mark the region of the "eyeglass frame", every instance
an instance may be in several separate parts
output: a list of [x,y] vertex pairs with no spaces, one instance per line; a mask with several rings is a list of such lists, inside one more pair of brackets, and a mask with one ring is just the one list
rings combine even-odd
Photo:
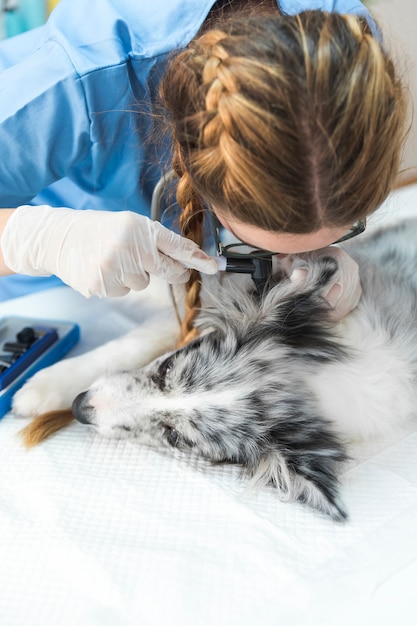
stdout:
[[[237,259],[269,258],[280,253],[254,247],[254,252],[248,253],[230,252],[230,247],[248,246],[249,244],[238,242],[230,244],[224,244],[221,239],[220,232],[222,226],[217,217],[211,209],[207,207],[206,215],[209,217],[217,254],[226,258]],[[176,178],[176,174],[174,170],[170,170],[160,178],[155,187],[152,195],[151,206],[151,218],[156,221],[160,221],[161,217],[161,200],[165,187]],[[366,230],[367,222],[365,218],[356,222],[347,233],[337,240],[329,245],[335,245],[344,242],[361,234]]]
[[[224,244],[221,239],[220,231],[222,226],[216,215],[209,208],[207,212],[208,213],[211,224],[213,236],[215,242],[217,254],[228,258],[268,258],[281,253],[259,248],[242,242],[238,242],[229,244]],[[365,218],[358,221],[351,227],[347,233],[329,245],[335,245],[341,243],[357,236],[365,231],[367,223]],[[238,246],[252,247],[254,248],[252,252],[243,253],[230,251],[231,248],[240,247]]]

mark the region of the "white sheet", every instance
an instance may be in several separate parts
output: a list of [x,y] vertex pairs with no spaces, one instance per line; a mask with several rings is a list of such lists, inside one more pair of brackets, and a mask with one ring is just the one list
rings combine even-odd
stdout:
[[[211,467],[198,459],[181,456],[165,457],[132,443],[102,440],[75,423],[32,451],[23,450],[17,434],[24,422],[9,414],[0,423],[0,626],[159,626],[167,624],[186,626],[325,626],[416,625],[417,616],[417,426],[387,441],[363,447],[360,460],[342,477],[342,493],[351,516],[344,526],[323,519],[301,505],[279,503],[272,489],[247,493],[235,467]],[[72,355],[125,332],[152,313],[156,305],[151,291],[119,300],[85,300],[65,287],[0,304],[0,315],[21,314],[77,321],[81,326],[83,339]],[[398,192],[383,208],[394,215],[417,214],[417,186]]]

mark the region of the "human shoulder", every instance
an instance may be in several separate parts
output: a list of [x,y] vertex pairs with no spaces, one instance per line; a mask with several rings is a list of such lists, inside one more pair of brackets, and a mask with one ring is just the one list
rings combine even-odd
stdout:
[[137,0],[88,0],[61,0],[49,18],[45,31],[48,39],[55,41],[65,49],[76,67],[83,73],[95,69],[99,66],[116,64],[128,58],[147,58],[160,55],[185,46],[197,32],[215,0],[152,0],[148,2]]
[[278,0],[278,3],[283,13],[290,15],[294,15],[303,11],[312,10],[319,10],[343,14],[352,14],[366,19],[374,35],[379,39],[381,35],[373,17],[365,5],[359,0]]

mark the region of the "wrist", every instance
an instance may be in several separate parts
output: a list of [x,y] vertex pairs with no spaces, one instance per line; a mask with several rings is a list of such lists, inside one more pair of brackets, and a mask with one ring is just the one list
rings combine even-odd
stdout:
[[6,228],[8,222],[11,217],[14,213],[15,209],[9,208],[11,209],[5,208],[0,210],[0,275],[4,276],[5,275],[12,273],[11,269],[6,263],[4,259],[2,246],[1,243],[3,234]]
[[34,206],[23,205],[10,212],[1,237],[1,247],[4,264],[12,272],[35,276],[47,276],[55,273],[53,269],[44,264],[45,254],[54,238],[50,232],[50,220],[60,209],[55,209],[47,205]]

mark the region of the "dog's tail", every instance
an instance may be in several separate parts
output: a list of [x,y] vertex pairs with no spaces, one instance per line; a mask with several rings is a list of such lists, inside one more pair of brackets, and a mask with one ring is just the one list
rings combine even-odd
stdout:
[[30,448],[40,443],[59,430],[70,424],[74,418],[70,409],[51,411],[38,416],[23,429],[19,433],[22,438],[25,447]]

